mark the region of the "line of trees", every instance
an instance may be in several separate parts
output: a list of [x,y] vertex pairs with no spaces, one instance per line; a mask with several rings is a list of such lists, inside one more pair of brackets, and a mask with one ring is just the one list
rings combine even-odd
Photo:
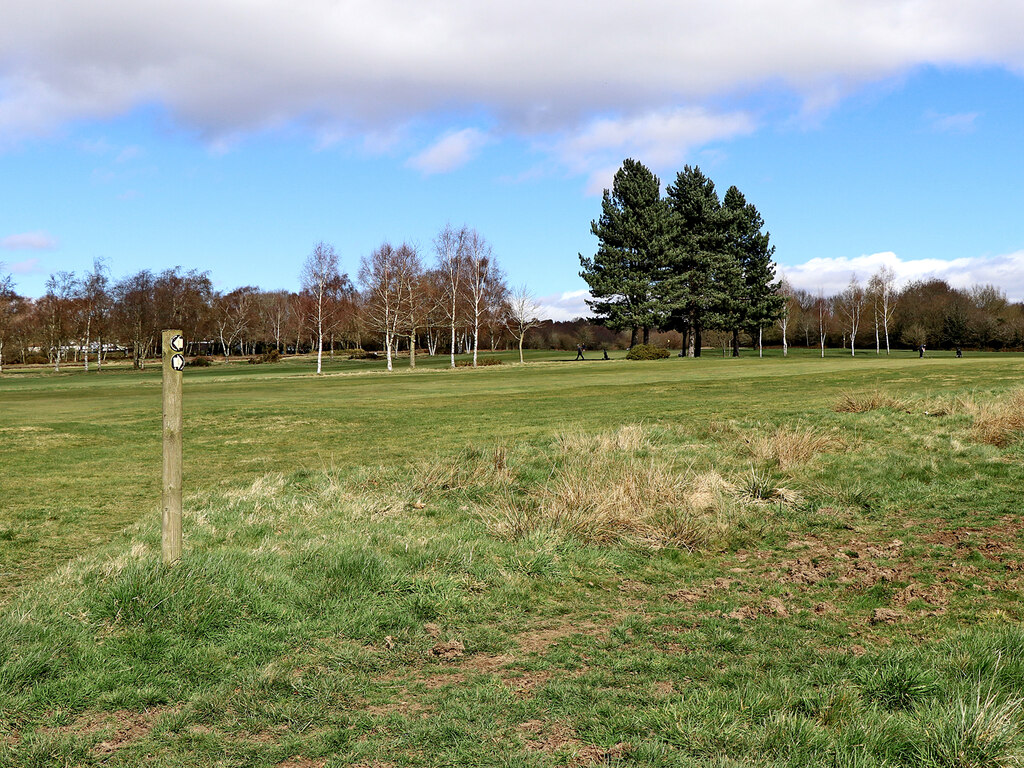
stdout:
[[784,351],[792,341],[808,346],[819,346],[822,356],[827,347],[841,347],[854,356],[859,349],[887,355],[893,347],[916,348],[924,345],[931,348],[973,347],[997,350],[1024,348],[1024,304],[1009,302],[1004,291],[992,285],[978,285],[963,289],[953,288],[941,279],[918,280],[899,289],[894,271],[883,266],[863,283],[853,276],[845,289],[833,295],[792,288],[784,279],[778,287],[785,303],[776,326],[766,338],[772,343],[781,343]]
[[592,258],[580,255],[581,275],[589,286],[593,299],[588,302],[598,321],[613,330],[630,330],[630,347],[642,332],[642,341],[648,344],[652,330],[676,330],[682,334],[687,356],[700,356],[704,334],[710,330],[730,331],[734,356],[739,354],[740,333],[755,333],[760,343],[763,329],[776,323],[786,305],[775,281],[774,249],[759,212],[734,185],[720,200],[713,182],[696,167],[685,166],[662,197],[660,180],[643,164],[628,158],[613,178],[612,188],[603,192],[601,218],[592,222],[591,231],[598,239],[598,251]]
[[162,328],[182,328],[188,344],[187,354],[257,355],[274,349],[280,352],[317,352],[317,372],[322,370],[324,353],[332,355],[336,349],[384,351],[390,370],[400,349],[407,351],[410,366],[415,366],[417,349],[431,355],[449,353],[454,367],[456,354],[470,353],[475,366],[481,346],[492,350],[522,343],[527,331],[537,326],[539,306],[525,287],[510,291],[489,242],[473,228],[446,225],[434,240],[432,263],[427,264],[416,245],[383,243],[359,262],[355,284],[343,270],[333,245],[318,242],[301,267],[299,292],[265,291],[251,285],[224,292],[214,290],[208,273],[176,267],[157,273],[145,270],[114,280],[102,259],[80,276],[64,271],[50,275],[44,296],[33,300],[15,292],[12,277],[0,268],[0,372],[5,361],[48,362],[57,370],[69,362],[100,368],[109,353],[130,356],[137,369],[157,353]]

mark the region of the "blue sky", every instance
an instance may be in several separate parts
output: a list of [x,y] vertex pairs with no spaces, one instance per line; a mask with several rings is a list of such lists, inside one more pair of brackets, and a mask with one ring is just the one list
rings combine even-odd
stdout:
[[333,242],[351,275],[360,258],[385,239],[417,242],[429,259],[432,238],[447,221],[474,227],[489,239],[512,284],[526,283],[556,318],[584,311],[577,255],[595,250],[588,223],[600,213],[600,191],[625,156],[650,164],[666,184],[685,163],[699,164],[723,190],[735,183],[760,208],[777,248],[777,261],[792,283],[832,291],[888,263],[904,280],[935,275],[959,284],[992,282],[1024,300],[1024,12],[1008,1],[975,4],[825,0],[774,4],[734,0],[714,4],[527,2],[502,8],[461,0],[374,3],[263,0],[246,8],[221,0],[180,4],[97,2],[71,9],[55,0],[18,4],[0,2],[0,258],[24,294],[39,295],[50,271],[86,271],[97,257],[105,258],[114,276],[177,265],[209,271],[217,287],[297,288],[300,264],[318,239]]

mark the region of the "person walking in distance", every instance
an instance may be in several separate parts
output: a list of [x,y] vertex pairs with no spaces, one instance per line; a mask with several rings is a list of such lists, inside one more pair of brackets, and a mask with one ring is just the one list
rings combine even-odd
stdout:
[[583,353],[585,347],[581,344],[577,344],[577,355],[576,360],[585,360]]
[[921,344],[919,348],[919,358],[923,358],[924,356],[925,348],[926,348],[924,344]]

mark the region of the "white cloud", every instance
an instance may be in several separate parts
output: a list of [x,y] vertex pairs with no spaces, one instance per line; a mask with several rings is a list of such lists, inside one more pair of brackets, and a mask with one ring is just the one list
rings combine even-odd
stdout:
[[338,124],[362,133],[428,116],[487,114],[503,130],[550,136],[613,109],[628,117],[709,103],[706,99],[741,95],[764,83],[791,92],[813,112],[864,82],[898,75],[919,66],[998,66],[1024,72],[1024,12],[1016,0],[965,3],[959,0],[793,0],[785,3],[733,0],[712,3],[667,3],[662,0],[522,1],[502,4],[465,0],[379,0],[372,2],[325,0],[181,0],[174,2],[96,0],[86,3],[44,0],[18,4],[7,1],[0,37],[0,137],[41,135],[76,119],[105,119],[143,105],[159,105],[178,121],[212,139],[300,121],[311,126]]
[[140,147],[136,145],[130,145],[123,148],[118,154],[114,160],[115,163],[126,163],[131,161],[144,155],[144,150]]
[[3,265],[6,270],[12,274],[37,274],[43,272],[39,259],[35,258],[31,258],[26,260],[7,265]]
[[853,257],[816,258],[797,265],[781,266],[780,271],[794,287],[816,292],[821,288],[827,295],[836,293],[847,287],[852,275],[863,283],[883,266],[888,266],[895,272],[898,284],[902,286],[912,281],[936,278],[944,280],[952,286],[963,288],[978,284],[993,284],[1005,291],[1011,300],[1024,302],[1024,250],[1004,255],[970,257],[950,260],[932,259],[902,259],[891,251]]
[[0,249],[9,250],[40,250],[51,249],[57,246],[57,240],[44,231],[33,231],[10,235],[0,239]]
[[585,301],[591,297],[589,291],[584,289],[545,296],[538,299],[539,308],[538,316],[544,319],[549,319],[557,321],[567,321],[582,317],[589,317],[592,313]]
[[925,117],[932,129],[939,132],[950,133],[971,133],[974,129],[979,113],[975,112],[947,114],[928,112]]
[[707,143],[750,133],[754,130],[754,120],[744,112],[714,113],[702,108],[681,108],[643,114],[619,119],[603,118],[593,120],[580,131],[561,141],[555,146],[554,152],[570,170],[577,173],[589,173],[588,193],[597,194],[611,185],[611,180],[624,157],[633,157],[656,169],[670,169],[678,165],[691,150]]
[[489,141],[486,134],[474,128],[467,128],[458,131],[447,133],[430,146],[407,161],[407,165],[426,174],[445,173],[465,164]]

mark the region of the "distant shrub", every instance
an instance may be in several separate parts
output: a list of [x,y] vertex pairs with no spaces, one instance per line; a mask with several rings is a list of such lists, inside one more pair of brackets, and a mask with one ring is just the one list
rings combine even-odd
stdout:
[[[486,356],[484,357],[479,357],[477,361],[477,367],[498,365],[502,365],[503,362],[500,358],[492,356]],[[456,361],[456,367],[473,367],[472,359]]]
[[50,361],[46,355],[39,353],[27,353],[22,361],[24,364],[29,365],[48,364]]
[[209,357],[203,356],[197,356],[188,361],[187,364],[190,367],[209,367],[212,363]]
[[647,344],[639,344],[633,346],[626,355],[626,359],[633,360],[651,360],[664,359],[670,356],[669,350],[663,347]]
[[273,349],[258,356],[248,358],[248,364],[278,363],[282,359],[277,349]]
[[350,352],[347,359],[354,360],[375,360],[380,358],[377,352],[368,351],[361,349],[355,349]]

